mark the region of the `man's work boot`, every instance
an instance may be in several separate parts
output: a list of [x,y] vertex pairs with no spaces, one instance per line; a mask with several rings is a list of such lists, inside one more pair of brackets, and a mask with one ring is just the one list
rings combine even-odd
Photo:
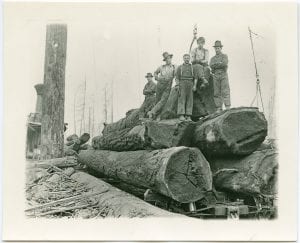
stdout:
[[179,120],[181,121],[185,121],[185,117],[182,115],[180,115]]

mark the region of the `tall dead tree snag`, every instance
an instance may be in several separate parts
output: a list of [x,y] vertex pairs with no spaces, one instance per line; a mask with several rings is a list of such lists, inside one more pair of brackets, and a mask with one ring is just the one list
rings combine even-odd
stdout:
[[47,26],[46,37],[45,63],[44,66],[44,87],[42,107],[42,119],[41,140],[42,158],[55,158],[63,156],[64,140],[64,111],[65,89],[65,71],[66,59],[67,37],[67,26],[60,24],[52,24]]

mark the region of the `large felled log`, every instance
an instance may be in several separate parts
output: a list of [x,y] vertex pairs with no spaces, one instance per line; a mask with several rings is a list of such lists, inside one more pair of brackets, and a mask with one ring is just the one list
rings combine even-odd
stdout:
[[98,195],[93,196],[97,201],[97,207],[105,212],[105,217],[127,217],[131,218],[136,217],[151,217],[155,216],[164,217],[185,217],[182,215],[172,213],[149,204],[142,200],[118,189],[103,181],[97,178],[83,172],[77,172],[71,176],[71,178],[85,185],[90,190],[89,194],[99,192]]
[[179,121],[177,118],[172,120],[152,121],[147,121],[142,125],[138,125],[131,129],[124,129],[120,131],[113,132],[100,136],[93,138],[92,144],[95,149],[99,149],[117,151],[128,151],[141,150],[150,148],[154,149],[167,148],[179,146],[190,146],[191,144],[194,128],[194,122]]
[[267,134],[267,122],[262,112],[259,112],[257,108],[242,107],[240,108],[233,108],[222,113],[218,114],[213,114],[204,120],[197,123],[194,134],[193,144],[201,150],[206,155],[212,156],[227,155],[246,155],[250,154],[258,148],[264,140]]
[[196,201],[202,198],[205,192],[212,189],[212,179],[209,165],[205,158],[199,150],[195,148],[181,147],[176,147],[168,149],[148,151],[144,150],[137,151],[117,152],[102,150],[93,150],[81,151],[79,154],[79,161],[85,164],[89,167],[109,177],[115,178],[130,184],[152,189],[181,203],[187,203]]
[[211,159],[210,162],[211,168],[213,172],[213,182],[217,190],[227,191],[239,193],[242,193],[246,195],[271,194],[276,193],[277,175],[278,162],[277,159],[278,153],[274,150],[263,150],[255,152],[248,156],[241,158],[229,158]]
[[31,161],[26,164],[28,168],[34,168],[32,167],[41,168],[50,168],[51,166],[55,166],[61,168],[72,167],[78,165],[77,160],[77,158],[73,156],[66,156],[66,157],[50,159],[46,160],[35,161]]
[[144,133],[145,135],[145,127],[141,125],[139,125],[131,129],[125,129],[105,134],[101,136],[97,136],[92,139],[92,145],[94,149],[110,150],[115,151],[127,151],[142,150],[146,148],[147,146],[145,140]]
[[187,146],[187,147],[191,146],[192,138],[194,130],[195,123],[186,121],[181,121],[177,119],[172,119],[168,120],[162,120],[158,122],[154,121],[148,121],[144,123],[145,129],[145,136],[149,146],[156,149],[163,148],[169,148],[179,146]]

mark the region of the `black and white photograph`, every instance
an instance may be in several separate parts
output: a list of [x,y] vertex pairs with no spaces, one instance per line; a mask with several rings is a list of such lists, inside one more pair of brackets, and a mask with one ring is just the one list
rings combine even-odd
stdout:
[[[239,232],[234,240],[292,239],[296,232],[292,222],[296,223],[296,211],[297,153],[297,54],[297,4],[288,3],[187,3],[183,2],[147,3],[22,3],[4,4],[4,113],[9,114],[4,121],[4,192],[7,197],[4,201],[4,227],[10,240],[13,215],[23,218],[20,222],[38,225],[39,222],[59,227],[59,223],[108,224],[112,220],[142,220],[138,222],[155,222],[148,227],[139,226],[150,232],[153,226],[161,231],[154,239],[171,239],[172,230],[168,229],[164,238],[164,223],[159,228],[160,220],[171,222],[194,222],[189,230],[194,232],[197,224],[210,225],[210,237],[200,225],[198,237],[193,234],[190,239],[221,239],[223,231],[213,230],[213,222],[222,228],[255,224],[258,232],[268,225],[275,225],[262,233],[251,233],[244,239]],[[149,232],[141,231],[135,235],[133,224],[130,237],[135,239],[144,233],[150,241]],[[46,234],[44,240],[57,240],[64,232],[54,235]],[[291,223],[276,232],[280,220]],[[111,230],[112,236],[104,239],[117,239],[118,231]],[[24,235],[27,240],[36,239],[42,232],[32,237]],[[80,240],[92,237],[88,234],[76,239]],[[72,229],[75,238],[78,230],[77,226]],[[179,235],[180,226],[172,228]],[[269,234],[271,238],[264,237],[263,233]],[[21,239],[20,233],[14,239]]]

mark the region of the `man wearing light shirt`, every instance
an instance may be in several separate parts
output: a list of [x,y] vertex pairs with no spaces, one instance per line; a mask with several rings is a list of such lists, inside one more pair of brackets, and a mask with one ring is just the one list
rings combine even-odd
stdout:
[[168,53],[169,52],[164,52],[163,55],[163,61],[165,61],[165,64],[157,68],[157,69],[154,73],[155,80],[157,81],[156,92],[156,103],[154,107],[148,113],[149,118],[152,119],[160,112],[166,103],[168,99],[172,87],[172,83],[175,75],[175,67],[172,63],[172,59],[173,55]]
[[203,66],[203,67],[207,67],[208,66],[209,56],[209,52],[208,50],[204,48],[205,40],[205,38],[203,37],[199,37],[197,40],[197,42],[198,46],[194,49],[191,52],[191,60],[192,64],[199,64]]

